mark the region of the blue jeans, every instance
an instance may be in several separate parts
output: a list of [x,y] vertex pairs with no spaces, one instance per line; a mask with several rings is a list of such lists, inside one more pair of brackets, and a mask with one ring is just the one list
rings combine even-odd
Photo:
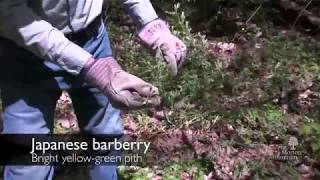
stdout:
[[[3,50],[0,59],[0,74],[1,94],[3,106],[3,132],[9,134],[47,134],[52,133],[54,124],[54,114],[56,102],[61,94],[62,90],[68,91],[72,99],[75,110],[81,130],[93,134],[122,134],[123,130],[120,118],[120,111],[112,107],[107,98],[96,88],[84,85],[80,79],[66,73],[59,67],[49,62],[36,57],[33,54],[9,41],[1,39],[0,45]],[[104,57],[112,55],[109,39],[104,25],[100,19],[94,30],[89,28],[85,39],[80,36],[70,36],[70,39],[98,58]],[[54,166],[6,166],[4,172],[4,180],[48,180],[52,179],[54,171]],[[89,171],[91,179],[96,180],[102,180],[117,179],[117,166],[92,166]]]

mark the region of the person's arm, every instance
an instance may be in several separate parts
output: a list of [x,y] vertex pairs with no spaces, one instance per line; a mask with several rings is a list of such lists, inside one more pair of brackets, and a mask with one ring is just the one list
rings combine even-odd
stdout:
[[[107,58],[93,59],[91,54],[87,52],[77,45],[67,39],[64,34],[50,24],[39,17],[28,7],[26,0],[0,0],[0,36],[11,40],[26,49],[41,57],[47,57],[53,62],[61,66],[69,73],[83,77],[85,82],[97,88],[107,96],[114,107],[125,109],[133,109],[157,105],[161,102],[158,99],[159,92],[157,88],[141,79],[122,70],[120,66],[112,57]],[[146,97],[151,99],[150,103],[143,101]]]
[[92,55],[67,39],[62,32],[52,26],[51,24],[37,16],[30,8],[28,8],[26,0],[0,0],[0,36],[12,40],[17,44],[41,57],[48,58],[54,63],[57,64],[63,68],[68,72],[75,75],[79,74],[85,64]]

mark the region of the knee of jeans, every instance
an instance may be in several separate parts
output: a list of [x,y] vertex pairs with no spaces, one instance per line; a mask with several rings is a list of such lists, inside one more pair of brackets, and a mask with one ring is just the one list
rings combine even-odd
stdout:
[[3,113],[3,133],[8,134],[40,134],[46,134],[50,132],[50,130],[48,127],[47,123],[43,114],[41,111],[33,108],[22,108],[18,106],[11,105],[11,106],[6,107]]
[[98,165],[93,165],[95,166],[90,166],[89,169],[91,179],[98,180],[116,180],[118,179],[117,174],[117,166],[108,166]]
[[123,128],[120,116],[120,110],[117,109],[113,107],[110,104],[105,107],[102,110],[100,115],[97,115],[90,120],[86,127],[83,129],[91,134],[107,134],[114,135],[123,134]]
[[51,166],[6,166],[4,169],[4,179],[9,180],[25,180],[29,179],[40,180],[51,180],[53,175],[54,168]]

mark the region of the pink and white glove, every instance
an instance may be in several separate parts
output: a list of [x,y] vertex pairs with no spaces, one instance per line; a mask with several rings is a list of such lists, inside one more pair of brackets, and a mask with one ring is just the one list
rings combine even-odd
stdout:
[[171,33],[171,32],[167,25],[164,21],[160,19],[156,19],[145,25],[139,33],[138,36],[139,38],[156,52],[156,57],[161,59],[166,62],[169,68],[171,76],[174,77],[178,74],[178,71],[184,62],[186,58],[187,49],[185,44],[181,40]]
[[109,98],[109,100],[114,107],[124,110],[130,110],[142,108],[158,106],[160,103],[159,89],[154,86],[135,76],[124,71],[121,67],[116,60],[111,57],[106,57],[95,60],[90,58],[82,70],[81,74],[84,79],[84,81],[100,90],[103,93]]

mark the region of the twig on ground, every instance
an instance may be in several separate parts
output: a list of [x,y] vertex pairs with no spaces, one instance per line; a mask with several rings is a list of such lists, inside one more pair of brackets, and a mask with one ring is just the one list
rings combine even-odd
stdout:
[[295,26],[298,21],[302,15],[303,13],[308,7],[312,2],[314,0],[310,0],[306,5],[300,12],[294,22],[292,26]]
[[262,6],[262,4],[260,4],[256,9],[247,20],[245,23],[246,26],[257,13],[260,9]]

